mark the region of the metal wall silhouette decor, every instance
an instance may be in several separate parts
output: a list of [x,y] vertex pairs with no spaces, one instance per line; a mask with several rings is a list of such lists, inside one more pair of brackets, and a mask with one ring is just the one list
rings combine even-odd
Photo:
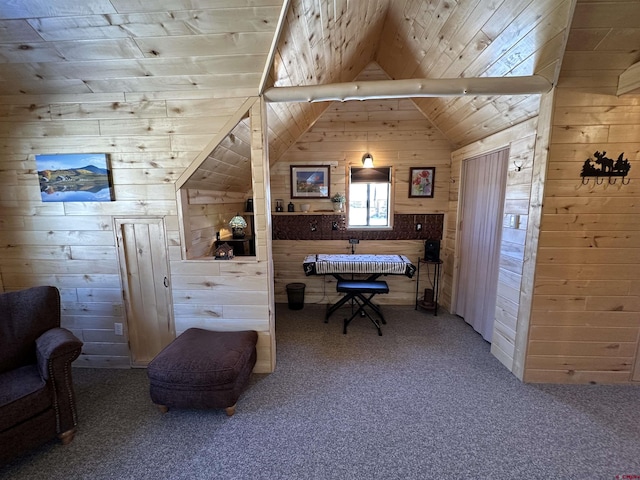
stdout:
[[619,176],[623,185],[627,185],[631,180],[624,181],[631,167],[629,160],[624,158],[624,152],[620,154],[616,160],[606,157],[606,151],[601,152],[597,151],[594,154],[595,160],[589,158],[584,162],[580,176],[582,177],[582,184],[585,185],[589,183],[589,177],[595,177],[595,184],[599,185],[604,182],[604,177],[608,177],[608,184],[615,184]]

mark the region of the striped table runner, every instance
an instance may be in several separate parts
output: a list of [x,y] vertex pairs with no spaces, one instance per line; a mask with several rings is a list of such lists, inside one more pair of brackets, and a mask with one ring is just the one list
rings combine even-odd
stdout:
[[366,254],[359,255],[339,254],[319,254],[306,256],[304,263],[306,271],[308,265],[314,265],[315,269],[315,274],[319,275],[330,274],[343,274],[347,273],[362,274],[382,274],[405,275],[411,276],[415,268],[407,257],[402,255],[388,255]]

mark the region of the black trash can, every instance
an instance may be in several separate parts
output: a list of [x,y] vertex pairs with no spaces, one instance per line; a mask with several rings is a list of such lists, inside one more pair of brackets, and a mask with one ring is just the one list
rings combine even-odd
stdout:
[[294,310],[299,310],[303,308],[304,304],[304,293],[306,284],[302,283],[291,283],[286,285],[287,294],[288,298],[288,305],[289,309]]

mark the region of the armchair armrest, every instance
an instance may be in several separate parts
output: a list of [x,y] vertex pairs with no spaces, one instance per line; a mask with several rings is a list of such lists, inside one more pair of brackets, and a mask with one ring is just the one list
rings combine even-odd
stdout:
[[48,381],[56,364],[62,365],[67,362],[71,362],[79,356],[83,343],[68,330],[63,328],[53,328],[42,334],[36,341],[37,356],[40,373],[44,379]]
[[60,434],[74,430],[77,423],[77,417],[75,401],[75,397],[71,375],[71,364],[80,354],[83,343],[68,330],[60,327],[49,330],[42,334],[36,341],[38,367],[41,375],[47,382],[52,392],[56,416],[57,433]]

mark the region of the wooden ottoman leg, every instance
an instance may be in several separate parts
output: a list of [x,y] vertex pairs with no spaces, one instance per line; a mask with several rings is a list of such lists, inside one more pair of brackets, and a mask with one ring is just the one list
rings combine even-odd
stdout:
[[158,408],[161,413],[164,414],[169,410],[167,406],[163,405],[157,405]]
[[225,408],[225,413],[226,411],[227,416],[233,416],[235,413],[237,403],[233,405]]
[[76,432],[76,428],[72,428],[72,429],[66,431],[58,435],[58,436],[61,441],[62,445],[67,445],[71,443],[74,437]]

